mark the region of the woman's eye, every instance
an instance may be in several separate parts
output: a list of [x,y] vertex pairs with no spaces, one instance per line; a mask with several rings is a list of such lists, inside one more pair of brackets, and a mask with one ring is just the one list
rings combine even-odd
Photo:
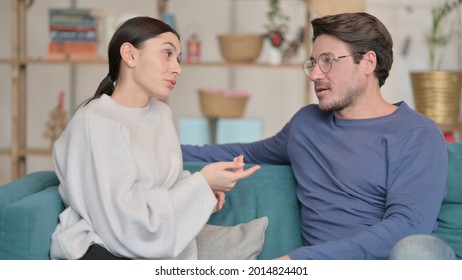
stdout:
[[170,57],[172,54],[172,52],[170,51],[165,51],[165,53],[166,57]]

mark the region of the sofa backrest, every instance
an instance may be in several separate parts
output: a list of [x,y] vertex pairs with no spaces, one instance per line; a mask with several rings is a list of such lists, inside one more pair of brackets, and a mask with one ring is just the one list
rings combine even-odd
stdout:
[[39,172],[34,172],[20,178],[4,185],[0,189],[0,208],[3,206],[23,198],[34,193],[41,191],[51,186],[55,186],[59,185],[59,181],[54,172],[52,171],[37,171]]
[[[269,222],[265,234],[263,249],[257,257],[257,259],[272,259],[286,254],[292,250],[303,245],[301,233],[301,229],[300,206],[296,194],[296,184],[290,165],[261,165],[261,168],[251,176],[245,179],[240,180],[232,190],[226,194],[226,202],[223,208],[218,212],[212,215],[208,223],[214,225],[231,226],[248,222],[254,219],[266,216]],[[202,163],[184,163],[184,169],[194,172],[199,170],[206,164]],[[253,166],[247,163],[246,168]]]
[[438,217],[438,227],[436,231],[437,235],[448,243],[453,249],[458,259],[462,259],[462,143],[448,143],[447,146],[449,167],[447,181],[448,192],[446,197],[443,201]]
[[11,203],[3,203],[0,207],[0,259],[31,259],[36,260],[49,259],[49,254],[51,238],[51,234],[55,229],[58,222],[58,216],[64,209],[62,200],[57,189],[59,183],[54,172],[50,171],[43,171],[29,174],[0,188],[0,196],[4,202],[8,201]]

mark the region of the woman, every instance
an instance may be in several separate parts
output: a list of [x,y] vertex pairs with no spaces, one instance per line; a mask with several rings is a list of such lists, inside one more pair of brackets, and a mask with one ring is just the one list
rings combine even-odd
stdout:
[[60,215],[58,225],[52,237],[51,259],[193,259],[197,257],[195,237],[205,224],[212,212],[220,209],[225,200],[219,193],[229,191],[239,179],[249,176],[260,167],[253,167],[244,171],[242,157],[237,157],[231,162],[221,162],[208,165],[199,172],[192,174],[182,170],[182,157],[177,135],[172,121],[170,108],[163,102],[170,94],[176,83],[177,76],[181,74],[179,59],[181,52],[179,36],[170,26],[158,20],[147,17],[135,17],[122,24],[114,34],[108,47],[109,73],[101,82],[95,94],[76,113],[61,136],[54,145],[53,156],[56,172],[60,180],[60,192],[67,207]]

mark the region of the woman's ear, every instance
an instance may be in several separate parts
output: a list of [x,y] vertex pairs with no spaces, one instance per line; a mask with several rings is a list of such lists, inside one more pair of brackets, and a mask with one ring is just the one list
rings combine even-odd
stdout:
[[122,44],[120,48],[120,54],[122,59],[126,64],[130,68],[135,66],[134,55],[134,53],[133,53],[135,49],[132,44],[126,42]]

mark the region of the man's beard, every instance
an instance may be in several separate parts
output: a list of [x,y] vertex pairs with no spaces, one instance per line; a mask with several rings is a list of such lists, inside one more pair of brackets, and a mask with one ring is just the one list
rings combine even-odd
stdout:
[[347,108],[352,104],[353,104],[354,98],[354,94],[349,94],[349,95],[342,99],[341,100],[337,100],[327,104],[322,105],[320,102],[319,106],[320,110],[327,112],[337,112],[342,111]]

